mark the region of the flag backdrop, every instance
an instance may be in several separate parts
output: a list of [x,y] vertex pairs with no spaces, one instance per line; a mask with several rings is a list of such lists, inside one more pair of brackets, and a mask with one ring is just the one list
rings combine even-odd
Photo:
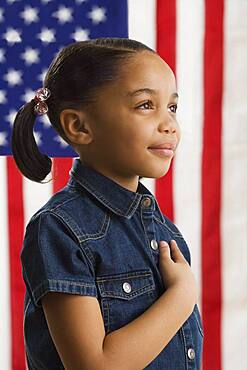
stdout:
[[141,41],[158,51],[175,72],[179,97],[177,116],[182,132],[180,145],[167,175],[157,180],[144,178],[142,182],[155,194],[163,212],[177,224],[190,248],[193,268],[199,287],[199,306],[202,316],[204,332],[203,370],[242,370],[247,368],[246,350],[247,346],[247,159],[247,106],[245,97],[247,82],[247,0],[63,0],[59,1],[51,0],[9,0],[0,2],[0,110],[1,114],[0,133],[0,203],[1,207],[0,218],[0,348],[1,370],[21,370],[26,369],[23,338],[23,302],[25,290],[21,275],[20,254],[25,227],[33,213],[46,202],[51,195],[66,184],[73,159],[76,155],[62,139],[58,138],[46,117],[39,118],[34,128],[36,141],[41,151],[53,157],[53,181],[47,184],[37,184],[23,177],[14,163],[9,145],[11,128],[17,109],[34,96],[34,91],[41,86],[44,74],[53,57],[61,47],[73,42],[102,36],[128,37]]

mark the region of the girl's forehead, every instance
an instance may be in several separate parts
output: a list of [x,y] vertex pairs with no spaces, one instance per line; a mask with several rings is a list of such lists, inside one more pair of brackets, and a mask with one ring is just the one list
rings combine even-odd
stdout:
[[121,90],[125,90],[126,96],[135,96],[130,93],[135,90],[143,88],[148,88],[157,90],[166,88],[176,90],[176,82],[174,74],[172,70],[166,62],[162,58],[155,54],[150,52],[146,53],[141,53],[139,52],[126,64],[120,69],[119,79]]
[[131,73],[131,71],[135,71],[135,73],[139,74],[144,72],[145,70],[149,73],[153,72],[157,73],[168,74],[174,74],[169,66],[158,54],[144,51],[146,52],[138,52],[124,62],[120,70],[122,75],[125,76]]
[[128,101],[143,93],[148,93],[154,96],[158,96],[160,94],[169,96],[176,92],[176,82],[173,72],[167,63],[157,55],[149,52],[138,52],[120,67],[119,73],[117,78],[99,89],[98,102],[99,104],[101,100],[105,101],[105,99],[113,101],[119,101],[119,99]]

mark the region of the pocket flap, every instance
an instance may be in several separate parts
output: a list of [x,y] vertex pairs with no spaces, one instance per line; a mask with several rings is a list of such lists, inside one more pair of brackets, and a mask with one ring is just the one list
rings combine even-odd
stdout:
[[154,279],[153,278],[152,272],[149,268],[144,270],[137,270],[125,273],[110,275],[101,276],[96,278],[99,290],[102,298],[104,297],[117,298],[128,300],[141,295],[145,293],[155,289]]

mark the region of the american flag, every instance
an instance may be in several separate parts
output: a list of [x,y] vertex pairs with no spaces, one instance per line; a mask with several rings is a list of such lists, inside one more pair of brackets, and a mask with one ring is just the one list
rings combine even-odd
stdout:
[[127,37],[141,41],[156,50],[175,72],[179,97],[177,114],[182,132],[181,142],[168,173],[162,178],[141,180],[155,195],[163,212],[177,224],[191,250],[192,269],[198,281],[200,309],[204,328],[203,370],[244,370],[247,366],[246,354],[247,344],[247,166],[247,105],[245,100],[247,81],[247,21],[247,1],[243,0],[44,0],[2,0],[0,4],[0,105],[1,113],[0,136],[0,171],[1,175],[0,190],[0,305],[1,309],[0,332],[0,350],[1,368],[5,370],[22,370],[26,368],[23,335],[23,303],[25,289],[21,274],[20,253],[25,227],[33,213],[45,203],[51,195],[66,184],[73,159],[77,155],[56,134],[46,116],[38,119],[34,128],[36,141],[41,151],[53,158],[52,182],[45,184],[37,184],[23,177],[18,170],[11,156],[10,135],[14,117],[19,107],[34,97],[35,90],[42,86],[45,71],[56,53],[65,45],[77,41],[106,36]]

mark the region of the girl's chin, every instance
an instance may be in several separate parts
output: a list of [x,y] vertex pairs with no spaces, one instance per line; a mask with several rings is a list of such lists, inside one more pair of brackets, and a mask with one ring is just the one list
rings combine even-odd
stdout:
[[154,168],[153,166],[152,170],[147,171],[146,174],[140,175],[143,177],[152,178],[156,179],[165,176],[169,170],[170,166],[170,163],[165,163],[161,169],[161,167],[157,168]]

